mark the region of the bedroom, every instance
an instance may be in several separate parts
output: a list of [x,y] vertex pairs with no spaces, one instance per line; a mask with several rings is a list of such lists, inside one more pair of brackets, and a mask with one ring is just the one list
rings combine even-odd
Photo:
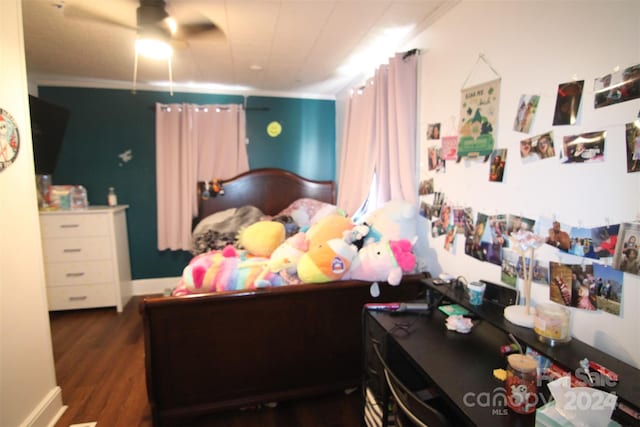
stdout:
[[[481,52],[503,77],[499,146],[508,147],[516,154],[518,135],[510,135],[515,103],[521,94],[542,92],[546,113],[541,110],[538,125],[541,130],[550,126],[552,101],[557,83],[571,80],[574,74],[585,79],[585,87],[590,88],[594,78],[607,73],[616,65],[625,66],[637,63],[640,55],[638,44],[638,5],[634,2],[583,2],[541,7],[537,3],[518,2],[502,4],[464,1],[415,42],[407,44],[406,48],[423,47],[420,129],[421,141],[429,123],[442,122],[442,135],[450,133],[451,116],[457,114],[460,89]],[[602,224],[608,217],[611,223],[636,219],[640,206],[637,174],[609,173],[609,169],[619,158],[610,144],[611,159],[599,165],[567,165],[559,169],[542,162],[524,167],[515,156],[508,165],[503,185],[485,183],[483,166],[448,165],[446,174],[435,176],[447,193],[458,201],[492,213],[511,210],[528,216],[555,215],[562,221],[590,226]],[[640,351],[635,326],[639,322],[634,309],[639,303],[637,278],[632,278],[625,290],[626,303],[632,306],[620,318],[604,314],[582,314],[578,332],[586,342],[603,343],[614,354],[638,366]],[[442,271],[499,281],[494,267],[459,254],[455,258],[441,249],[441,240],[434,239],[432,273]],[[609,128],[620,137],[619,124],[634,119],[639,108],[637,100],[597,110],[584,108],[580,129],[585,131]],[[32,212],[30,200],[22,201],[22,195],[32,193],[26,170],[18,183],[11,182],[11,199],[22,211],[7,219],[30,230],[37,221],[37,212]],[[31,381],[32,386],[25,393],[36,397],[25,400],[20,412],[23,418],[46,396],[55,380],[50,366],[32,375],[49,379]],[[46,352],[47,335],[44,331],[43,306],[41,301],[36,307],[27,307],[9,321],[21,320],[27,312],[33,320],[25,326],[33,331],[34,345]],[[586,203],[582,200],[586,190],[576,194],[572,190],[575,183],[582,183],[588,188],[598,191],[598,204]],[[38,286],[21,289],[18,302],[31,298],[42,299],[42,289]],[[339,136],[345,93],[336,98],[336,131]],[[3,260],[3,269],[17,262],[23,271],[30,268],[27,260]],[[484,182],[480,187],[456,185],[456,182]],[[563,194],[553,194],[556,183],[566,185]],[[478,74],[483,68],[478,68],[473,77],[481,81],[486,77]],[[22,273],[8,279],[23,283]],[[16,348],[15,358],[22,358],[25,353]],[[589,96],[583,98],[583,107],[589,107]],[[571,170],[571,183],[566,180],[566,170]],[[545,173],[552,182],[537,179]],[[42,280],[38,277],[29,277],[34,283]],[[28,253],[34,249],[30,246],[22,253]],[[482,25],[478,25],[478,17],[482,17]],[[584,25],[593,31],[584,31]]]

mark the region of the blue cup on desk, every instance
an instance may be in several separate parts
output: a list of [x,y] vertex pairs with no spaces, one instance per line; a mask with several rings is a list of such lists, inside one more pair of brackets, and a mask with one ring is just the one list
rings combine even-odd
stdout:
[[481,282],[472,282],[467,285],[467,289],[469,297],[469,304],[478,306],[482,305],[483,301],[484,291],[485,293],[486,284]]

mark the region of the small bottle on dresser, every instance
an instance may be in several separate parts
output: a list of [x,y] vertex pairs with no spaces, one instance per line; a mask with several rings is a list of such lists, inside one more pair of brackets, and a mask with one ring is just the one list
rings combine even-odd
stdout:
[[116,195],[114,187],[109,187],[108,196],[107,195],[108,206],[117,206],[118,202],[117,201],[117,195]]

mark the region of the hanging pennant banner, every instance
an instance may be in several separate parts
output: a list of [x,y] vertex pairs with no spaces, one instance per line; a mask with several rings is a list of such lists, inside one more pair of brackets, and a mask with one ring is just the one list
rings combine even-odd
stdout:
[[457,161],[464,157],[484,157],[484,161],[487,161],[495,146],[498,114],[499,106],[500,78],[492,81],[467,88],[461,89],[461,102],[460,115],[459,138],[457,154]]

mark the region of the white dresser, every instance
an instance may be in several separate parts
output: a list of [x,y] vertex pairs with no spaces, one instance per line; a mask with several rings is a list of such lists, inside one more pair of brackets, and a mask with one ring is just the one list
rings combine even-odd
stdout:
[[126,217],[126,205],[113,207],[93,206],[83,210],[40,211],[40,218],[44,257],[47,292],[49,310],[61,310],[113,306],[120,312],[131,296],[131,277]]

